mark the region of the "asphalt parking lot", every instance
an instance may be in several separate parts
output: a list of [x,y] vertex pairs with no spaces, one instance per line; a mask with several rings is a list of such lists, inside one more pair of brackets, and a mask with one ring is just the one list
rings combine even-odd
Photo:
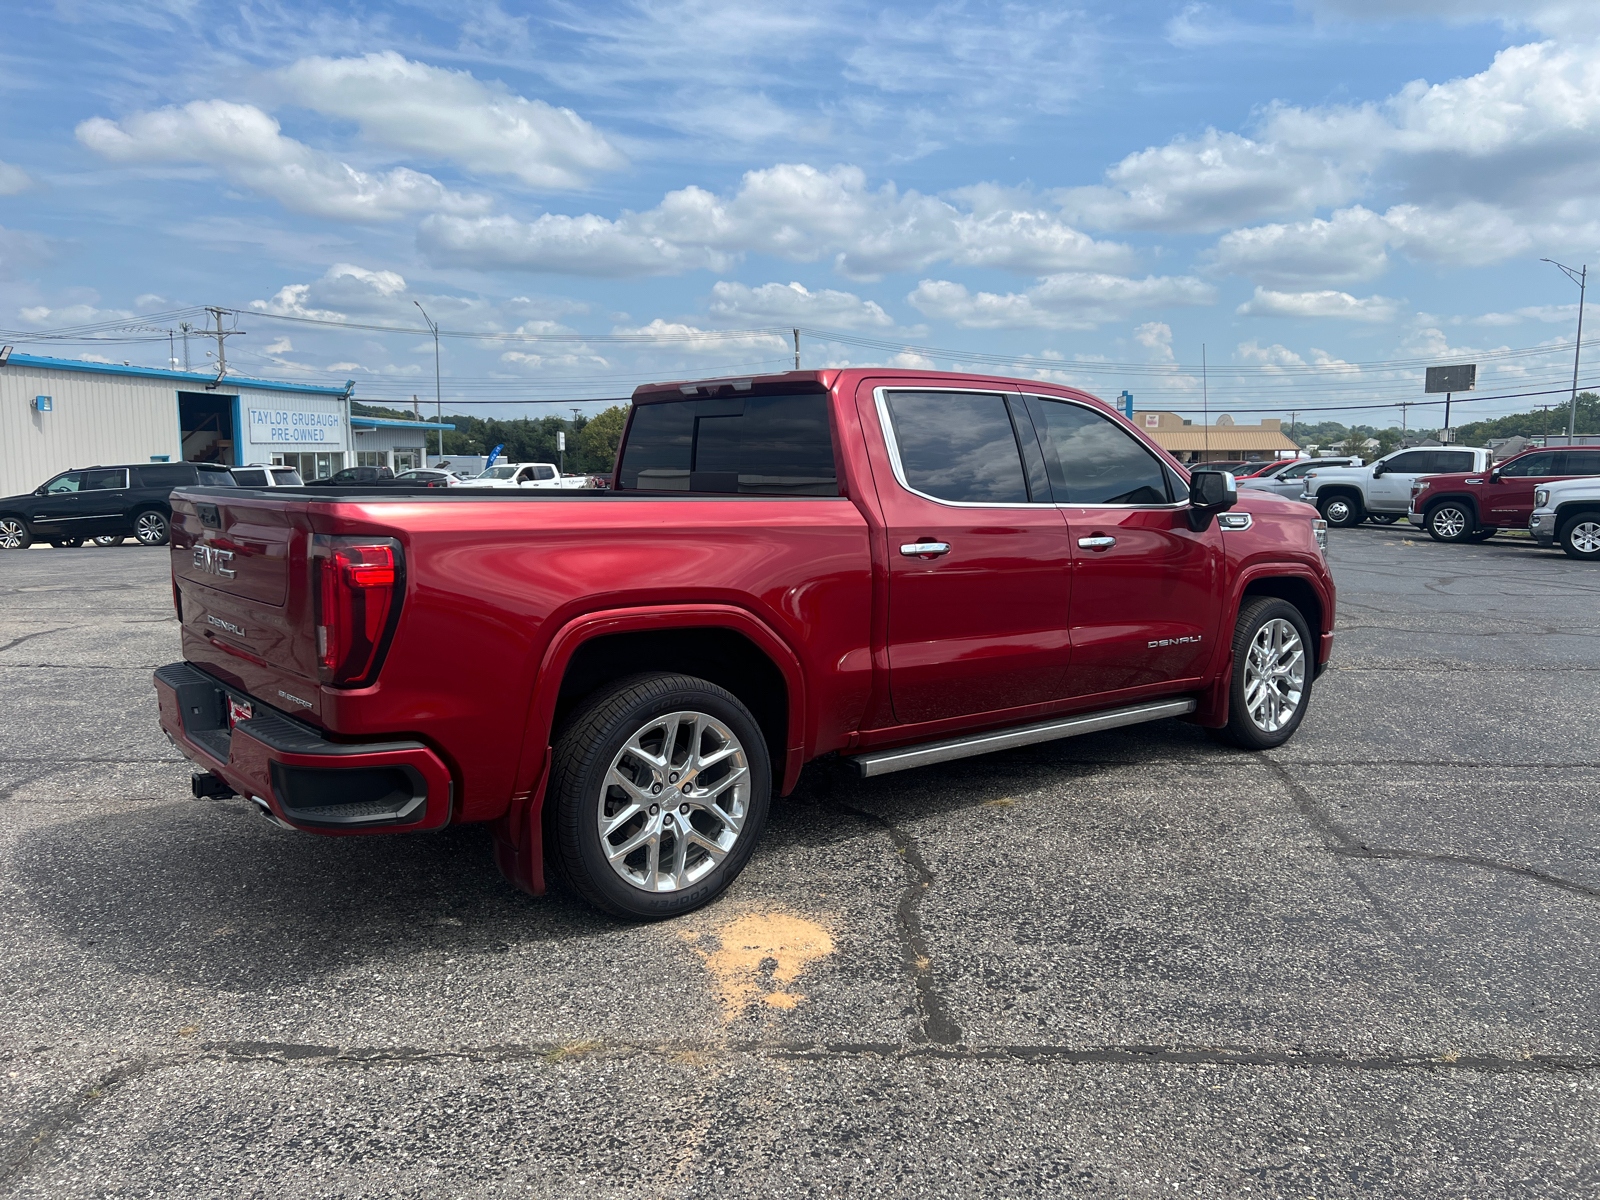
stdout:
[[324,839],[278,831],[237,801],[197,801],[156,723],[150,669],[178,657],[165,553],[136,547],[0,553],[0,1196],[1272,1196],[1567,1197],[1600,1192],[1600,573],[1509,536],[1475,547],[1438,545],[1403,526],[1333,532],[1341,607],[1337,657],[1296,740],[1266,756],[1224,751],[1186,724],[1164,722],[862,782],[819,771],[779,806],[755,861],[722,904],[673,924],[622,926],[561,895],[531,900],[501,882],[478,827],[404,838]]

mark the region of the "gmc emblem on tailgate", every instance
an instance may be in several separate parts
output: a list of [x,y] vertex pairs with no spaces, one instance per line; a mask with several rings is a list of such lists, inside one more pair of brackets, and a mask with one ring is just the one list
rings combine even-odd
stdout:
[[228,579],[235,578],[235,571],[227,565],[234,557],[234,552],[227,550],[220,550],[206,544],[197,544],[193,552],[193,566],[198,570]]

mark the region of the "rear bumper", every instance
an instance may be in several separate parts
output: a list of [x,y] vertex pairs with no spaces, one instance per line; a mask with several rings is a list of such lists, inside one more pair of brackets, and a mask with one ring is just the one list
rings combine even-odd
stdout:
[[[307,831],[332,835],[436,829],[449,822],[454,788],[448,768],[432,749],[415,740],[355,744],[331,742],[312,726],[283,715],[264,702],[232,688],[185,661],[158,668],[154,676],[162,728],[184,755],[287,825]],[[250,705],[254,715],[229,728],[229,698]]]

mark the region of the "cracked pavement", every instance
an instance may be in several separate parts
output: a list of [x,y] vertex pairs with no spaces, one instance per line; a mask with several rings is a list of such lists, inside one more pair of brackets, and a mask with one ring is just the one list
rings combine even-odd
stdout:
[[862,782],[821,765],[779,804],[752,864],[722,903],[676,923],[622,926],[561,895],[532,900],[500,880],[479,827],[411,837],[324,839],[276,830],[236,801],[190,800],[185,764],[158,731],[149,671],[178,657],[164,554],[135,546],[0,553],[0,1196],[1203,1196],[1578,1196],[1600,1192],[1600,692],[1600,573],[1509,536],[1474,547],[1437,545],[1403,526],[1332,531],[1342,613],[1335,660],[1296,739],[1268,756],[1226,751],[1177,721],[1094,735]]

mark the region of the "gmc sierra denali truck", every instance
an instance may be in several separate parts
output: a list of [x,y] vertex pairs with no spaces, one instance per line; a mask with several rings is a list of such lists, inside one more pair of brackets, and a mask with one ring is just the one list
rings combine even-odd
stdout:
[[[1298,729],[1331,649],[1336,605],[1321,519],[1300,502],[1236,490],[1226,472],[1184,469],[1105,403],[1074,389],[1012,379],[852,368],[647,386],[636,391],[609,491],[339,489],[185,490],[175,498],[172,563],[184,658],[155,672],[162,727],[197,766],[196,795],[240,794],[281,826],[328,835],[366,835],[492,821],[498,866],[518,887],[541,894],[548,867],[589,902],[625,918],[665,918],[707,903],[739,874],[762,832],[771,796],[789,793],[807,762],[829,755],[870,776],[1087,732],[1180,716],[1247,750],[1279,746]],[[440,646],[495,673],[495,688],[465,686],[436,672]]]
[[1481,542],[1493,536],[1500,528],[1527,529],[1535,506],[1535,489],[1544,484],[1568,478],[1600,475],[1600,446],[1568,449],[1537,449],[1497,462],[1489,470],[1427,476],[1412,483],[1409,522],[1425,529],[1434,540],[1446,542]]

